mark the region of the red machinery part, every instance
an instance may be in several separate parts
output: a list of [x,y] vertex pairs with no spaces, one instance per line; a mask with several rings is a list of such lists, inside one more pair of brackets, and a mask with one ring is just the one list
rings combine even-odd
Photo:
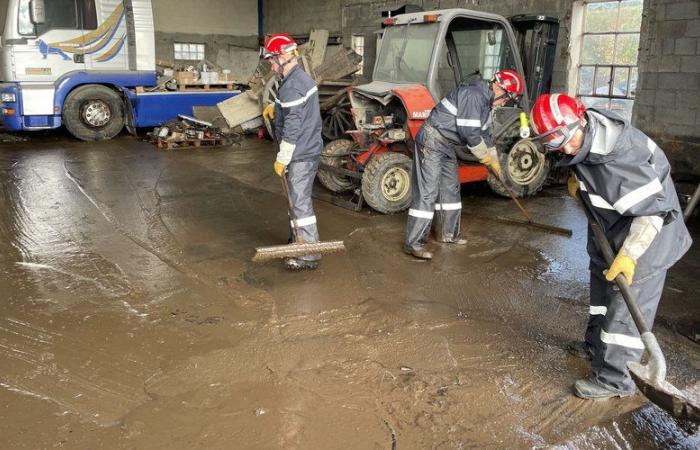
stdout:
[[408,127],[413,140],[423,124],[436,104],[429,90],[423,85],[417,84],[393,89],[392,93],[398,97],[402,101],[407,113],[407,119]]

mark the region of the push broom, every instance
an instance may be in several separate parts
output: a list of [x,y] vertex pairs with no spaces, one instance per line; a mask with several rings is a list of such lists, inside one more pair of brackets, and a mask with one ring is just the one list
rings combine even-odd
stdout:
[[284,192],[288,205],[289,213],[293,228],[296,240],[290,244],[262,247],[256,248],[256,252],[252,260],[258,262],[281,258],[287,258],[307,256],[313,254],[337,252],[345,250],[344,241],[335,241],[311,243],[304,242],[301,236],[289,191],[287,180],[286,171],[283,171],[281,178]]

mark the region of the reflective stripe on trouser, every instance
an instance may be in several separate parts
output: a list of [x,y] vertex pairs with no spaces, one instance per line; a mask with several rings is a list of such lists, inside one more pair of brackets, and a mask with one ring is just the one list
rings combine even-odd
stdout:
[[[457,159],[439,151],[429,149],[416,144],[414,151],[412,177],[412,199],[406,226],[405,247],[415,250],[421,249],[425,244],[426,239],[431,227],[433,216],[437,214],[439,225],[438,235],[442,239],[455,239],[459,236],[461,212],[461,203],[460,186],[457,174]],[[436,208],[436,203],[450,206]]]
[[[312,201],[312,190],[315,177],[317,173],[319,162],[314,160],[313,162],[292,162],[287,166],[288,171],[287,176],[290,196],[299,227],[299,231],[302,239],[308,243],[319,242],[319,236]],[[298,258],[311,261],[319,260],[321,256],[319,253]],[[290,242],[296,241],[296,236],[292,227],[290,219]]]
[[[602,270],[595,270],[599,275],[592,273],[591,282],[591,297],[592,303],[604,305],[607,309],[594,350],[592,365],[593,375],[597,381],[618,391],[629,391],[634,389],[635,385],[629,374],[626,365],[629,361],[639,362],[644,349],[639,333],[620,292],[612,283],[608,283],[603,279]],[[643,280],[634,282],[631,286],[631,290],[641,311],[647,326],[652,327],[661,296],[666,275],[666,270]]]

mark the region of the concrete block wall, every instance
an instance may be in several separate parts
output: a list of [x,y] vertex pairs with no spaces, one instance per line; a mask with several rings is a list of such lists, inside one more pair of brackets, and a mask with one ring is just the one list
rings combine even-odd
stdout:
[[156,53],[158,59],[170,63],[174,63],[174,42],[205,44],[206,59],[232,71],[234,75],[245,80],[251,75],[257,65],[258,39],[258,0],[182,0],[175,2],[164,0],[153,0]]
[[667,154],[676,173],[685,173],[700,176],[700,0],[645,0],[645,14],[642,25],[639,60],[639,85],[633,115],[633,123],[657,141]]

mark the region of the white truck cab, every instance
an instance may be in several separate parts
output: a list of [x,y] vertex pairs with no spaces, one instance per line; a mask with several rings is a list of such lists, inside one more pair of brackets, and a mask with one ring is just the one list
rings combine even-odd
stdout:
[[191,114],[192,105],[211,106],[239,92],[169,92],[137,93],[135,87],[151,87],[156,85],[154,29],[151,0],[0,0],[0,126],[11,131],[56,128],[63,125],[75,136],[84,140],[111,139],[127,125],[135,127],[154,126],[181,113]]

